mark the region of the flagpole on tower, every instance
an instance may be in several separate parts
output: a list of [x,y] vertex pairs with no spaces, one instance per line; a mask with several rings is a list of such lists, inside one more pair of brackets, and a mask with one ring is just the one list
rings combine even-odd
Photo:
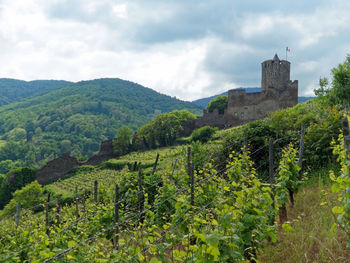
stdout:
[[290,50],[287,45],[286,50],[286,61],[288,60],[287,57],[288,59],[287,55],[289,51],[290,53]]
[[287,53],[288,47],[286,47],[286,62],[287,60]]

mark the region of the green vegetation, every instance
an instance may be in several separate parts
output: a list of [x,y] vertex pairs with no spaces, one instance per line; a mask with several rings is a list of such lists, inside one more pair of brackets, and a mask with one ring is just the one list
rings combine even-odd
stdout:
[[118,130],[116,138],[113,141],[113,147],[115,154],[119,156],[128,153],[130,150],[132,145],[131,142],[133,131],[129,128],[126,126],[124,126],[119,129]]
[[[219,139],[204,144],[199,141],[191,142],[191,156],[187,156],[187,145],[142,152],[134,152],[103,163],[96,167],[87,166],[79,168],[67,178],[44,187],[45,193],[49,192],[55,197],[62,194],[66,203],[59,214],[54,208],[49,211],[48,225],[43,225],[45,213],[34,213],[31,209],[23,209],[18,227],[8,215],[1,219],[0,260],[5,262],[26,261],[36,262],[51,259],[56,262],[106,261],[123,262],[225,262],[287,262],[291,252],[295,253],[292,260],[325,262],[346,260],[345,244],[349,230],[349,157],[342,147],[342,142],[330,144],[339,136],[343,111],[337,91],[331,90],[326,92],[320,92],[319,98],[282,111],[272,113],[265,119],[223,132],[217,132],[212,138]],[[133,144],[141,149],[172,145],[181,134],[181,118],[175,112],[160,115],[152,121],[139,129],[133,139]],[[301,134],[300,129],[303,124],[305,128],[303,167],[303,178],[310,181],[300,181],[297,150]],[[267,177],[270,140],[273,146],[276,184],[271,184]],[[97,203],[92,193],[94,180],[100,181]],[[328,170],[335,170],[331,174],[333,194],[327,192]],[[334,163],[333,151],[338,154],[341,167],[340,173]],[[11,138],[23,138],[23,132],[17,129],[10,134]],[[119,202],[115,203],[115,184],[119,185]],[[118,206],[119,222],[116,226],[114,210]],[[327,241],[325,237],[339,232],[337,237]],[[341,89],[335,83],[339,79],[335,77],[333,81],[333,89]],[[160,154],[158,166],[154,166],[156,154]],[[339,74],[338,70],[332,70],[333,74]],[[118,229],[118,241],[116,245],[116,233]],[[56,207],[55,198],[51,205]],[[45,197],[39,193],[39,199]],[[11,201],[12,207],[17,201]],[[79,193],[74,193],[76,186]]]
[[74,83],[66,81],[48,80],[44,80],[28,81],[30,82],[19,80],[2,78],[0,81],[0,95],[1,93],[0,102],[0,106],[8,104],[28,98],[37,95],[43,94],[56,89],[73,84]]
[[338,157],[337,159],[341,166],[340,174],[338,177],[332,170],[330,174],[331,179],[334,183],[332,186],[332,192],[341,193],[339,200],[342,202],[338,205],[333,207],[332,212],[336,215],[338,225],[342,228],[347,235],[348,240],[346,246],[350,251],[350,190],[350,173],[349,169],[350,163],[350,156],[349,149],[345,149],[344,145],[343,136],[341,135],[339,136],[338,145],[333,141],[334,150],[334,154]]
[[193,131],[191,135],[191,140],[194,141],[199,141],[203,143],[204,143],[210,140],[214,134],[216,130],[218,130],[219,129],[209,126],[204,126],[200,128]]
[[158,115],[154,120],[138,129],[134,135],[133,144],[133,148],[137,150],[150,149],[161,147],[174,145],[177,139],[182,135],[183,129],[181,123],[186,120],[195,118],[195,116],[189,112],[184,110],[182,111],[174,111],[170,113],[166,113]]
[[220,96],[213,99],[209,102],[207,106],[207,111],[209,112],[213,112],[215,108],[216,109],[218,110],[219,114],[223,114],[225,109],[227,108],[228,101],[228,97],[226,96]]
[[350,251],[346,249],[346,234],[338,227],[334,228],[333,226],[337,219],[332,215],[331,206],[340,204],[337,199],[339,195],[332,192],[328,177],[329,168],[323,169],[308,173],[313,182],[306,185],[299,190],[296,196],[294,207],[287,206],[288,212],[288,220],[285,225],[291,226],[280,230],[277,236],[278,243],[266,242],[264,249],[261,249],[258,258],[260,263],[282,262],[286,263],[305,262],[315,262],[322,263],[335,262],[347,263],[350,257]]
[[[67,83],[61,87],[56,84],[55,88],[48,88],[45,94],[40,93],[33,97],[0,107],[0,173],[6,174],[11,168],[21,166],[39,167],[44,163],[66,152],[74,156],[90,156],[98,150],[101,142],[116,136],[119,128],[126,126],[135,131],[140,127],[155,118],[159,113],[182,109],[187,109],[195,113],[201,112],[195,105],[163,95],[134,83],[117,79],[97,79],[99,80],[84,81],[76,83]],[[183,118],[184,112],[177,110],[179,119]],[[43,86],[38,86],[41,90]]]
[[287,219],[287,213],[286,206],[289,202],[294,206],[294,195],[297,191],[301,183],[299,179],[299,174],[300,168],[298,164],[297,154],[296,150],[291,143],[288,146],[282,149],[282,155],[279,166],[278,175],[276,179],[275,196],[276,203],[279,207],[280,211],[279,218],[281,223],[284,223]]
[[28,184],[19,190],[15,191],[11,200],[4,208],[0,213],[0,217],[6,215],[8,215],[15,212],[16,210],[17,203],[20,202],[22,210],[24,208],[31,208],[34,206],[38,205],[40,201],[44,201],[42,199],[43,190],[40,184],[36,181],[33,182]]
[[35,180],[36,179],[36,175],[34,170],[29,168],[24,167],[26,168],[17,168],[13,170],[5,176],[2,176],[2,178],[0,181],[0,209],[4,209],[2,208],[11,200],[12,196],[12,195],[16,190],[20,189],[29,183]]

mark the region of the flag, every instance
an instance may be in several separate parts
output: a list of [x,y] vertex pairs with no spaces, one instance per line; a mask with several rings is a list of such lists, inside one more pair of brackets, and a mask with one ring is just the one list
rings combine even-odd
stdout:
[[286,48],[286,52],[290,52],[290,50],[287,46]]

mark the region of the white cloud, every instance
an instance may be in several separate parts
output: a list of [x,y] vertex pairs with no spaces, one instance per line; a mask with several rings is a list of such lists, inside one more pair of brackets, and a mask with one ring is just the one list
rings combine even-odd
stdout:
[[17,1],[3,0],[0,4],[0,58],[2,62],[0,66],[1,76],[28,80],[35,79],[64,79],[74,81],[104,77],[118,77],[134,81],[161,92],[187,100],[213,95],[232,87],[260,85],[260,64],[263,60],[272,58],[275,52],[284,58],[284,50],[287,45],[293,50],[288,56],[292,64],[292,79],[299,79],[300,94],[310,94],[319,77],[329,75],[329,70],[345,59],[346,53],[350,53],[350,18],[348,14],[350,1],[295,1],[294,5],[275,4],[272,0],[262,4],[260,0],[253,1],[250,6],[246,3],[224,0],[202,2],[164,1],[151,0],[147,1],[80,0],[64,1],[29,0]]

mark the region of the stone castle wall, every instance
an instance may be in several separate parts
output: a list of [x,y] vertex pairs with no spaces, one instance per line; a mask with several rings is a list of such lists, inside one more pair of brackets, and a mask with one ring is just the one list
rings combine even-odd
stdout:
[[298,101],[298,81],[291,82],[290,77],[290,62],[283,60],[279,60],[277,53],[272,60],[267,60],[262,63],[262,71],[261,92],[252,93],[248,93],[244,90],[228,90],[228,105],[223,115],[216,111],[209,113],[203,110],[203,116],[193,120],[184,123],[184,128],[186,135],[190,134],[193,130],[206,125],[222,128],[237,126],[256,120],[262,119],[267,116],[268,113],[296,105]]
[[81,163],[77,161],[75,157],[70,156],[66,153],[59,157],[49,162],[40,169],[36,171],[37,177],[37,181],[41,184],[45,184],[56,181],[63,178],[67,176],[69,172],[78,167],[82,165],[96,165],[102,162],[110,159],[116,157],[113,150],[113,139],[101,142],[100,148],[98,154],[91,157],[85,162]]
[[[262,75],[261,92],[252,93],[248,93],[244,90],[229,90],[228,95],[228,105],[223,114],[219,114],[218,110],[209,113],[204,109],[203,116],[182,123],[185,135],[189,135],[196,129],[208,125],[215,127],[219,127],[221,129],[241,125],[256,120],[263,119],[270,112],[294,106],[298,101],[298,81],[290,82],[290,62],[284,60],[280,60],[277,55],[271,60],[267,60],[262,63]],[[71,170],[82,165],[90,164],[95,165],[112,158],[116,156],[113,151],[113,141],[109,140],[101,143],[100,149],[98,154],[93,156],[83,163],[79,163],[75,158],[65,154],[49,162],[43,167],[37,171],[37,179],[40,184],[44,184],[64,178]]]

